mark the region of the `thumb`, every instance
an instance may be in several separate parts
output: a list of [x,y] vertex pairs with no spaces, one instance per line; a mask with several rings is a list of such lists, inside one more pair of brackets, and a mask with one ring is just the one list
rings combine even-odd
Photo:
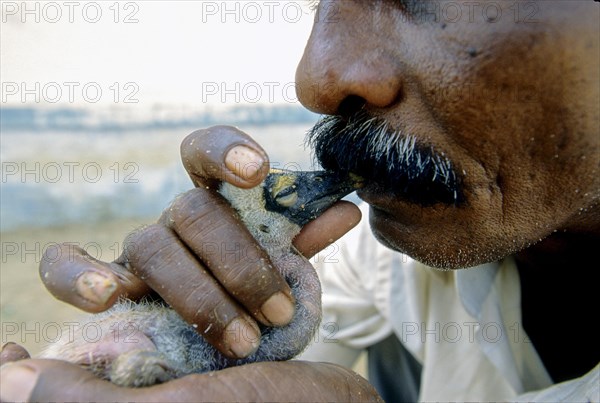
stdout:
[[361,212],[355,204],[345,201],[339,201],[327,210],[319,217],[306,225],[294,240],[293,244],[303,256],[309,259],[316,254],[336,241],[353,228],[360,222],[362,216]]
[[127,401],[147,401],[151,400],[145,394],[144,388],[137,389],[123,388],[96,377],[90,372],[74,364],[56,360],[36,359],[29,359],[5,364],[0,369],[0,379],[2,387],[0,391],[0,402],[21,402],[32,401],[37,402],[74,401],[78,402],[87,401],[104,401],[108,402]]
[[69,363],[53,360],[26,360],[1,366],[0,378],[2,382],[0,401],[96,401],[155,402],[176,401],[180,402],[223,401],[381,401],[373,387],[363,378],[349,370],[329,363],[313,363],[294,361],[255,363],[204,374],[194,374],[161,384],[145,388],[124,388],[97,378],[90,372]]

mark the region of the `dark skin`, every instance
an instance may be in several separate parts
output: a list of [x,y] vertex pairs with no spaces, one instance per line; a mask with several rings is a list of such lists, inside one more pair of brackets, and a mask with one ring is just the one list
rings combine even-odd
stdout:
[[[316,22],[297,71],[298,97],[306,107],[320,113],[348,116],[360,108],[387,121],[396,130],[409,133],[448,157],[461,175],[465,203],[456,208],[424,206],[365,190],[359,195],[372,206],[372,231],[384,244],[437,268],[458,269],[515,255],[522,280],[524,326],[556,380],[584,373],[598,361],[592,341],[583,340],[591,313],[597,275],[591,269],[600,233],[599,176],[600,32],[597,3],[589,1],[553,1],[535,2],[540,8],[534,23],[514,20],[514,8],[504,8],[503,18],[493,21],[481,17],[481,9],[472,22],[467,15],[455,22],[429,19],[409,7],[420,2],[383,0],[368,2],[346,0],[320,3],[321,19]],[[55,296],[93,313],[108,308],[119,295],[140,296],[149,291],[148,286],[116,263],[108,264],[79,259],[41,268],[53,274],[46,285]],[[182,144],[183,161],[197,188],[198,203],[214,198],[214,181],[225,180],[246,188],[258,183],[265,176],[262,168],[247,177],[236,175],[226,152],[235,145],[244,144],[260,155],[257,159],[241,149],[237,156],[240,166],[261,166],[268,159],[258,144],[236,130],[222,128],[194,141]],[[144,400],[146,391],[118,390],[106,383],[86,381],[90,375],[68,364],[25,360],[2,370],[3,393],[20,393],[19,400],[64,400],[65,386],[89,400],[111,396],[115,399]],[[245,376],[281,365],[302,366],[286,396],[272,395],[289,376],[285,371],[272,371],[267,378],[251,376],[249,382],[268,400],[347,400],[365,388],[363,383],[344,384],[345,370],[323,364],[289,363],[263,363],[225,371],[219,375],[233,386],[243,370]],[[255,321],[283,323],[291,313],[282,302],[274,312],[263,308],[266,301],[279,292],[288,296],[286,286],[272,273],[272,284],[255,297],[204,301],[210,306],[219,306]],[[315,251],[329,239],[336,239],[359,218],[355,208],[341,204],[339,213],[321,217],[295,241],[301,251]],[[206,395],[201,386],[207,375],[194,375],[155,388],[157,400],[175,400],[185,392],[197,399],[253,400],[235,386]],[[214,235],[217,241],[253,242],[232,232],[228,207],[217,203],[210,212],[228,224]],[[556,313],[577,321],[582,332],[557,332]],[[77,278],[90,269],[105,273],[92,292]],[[177,230],[163,218],[158,224],[185,244],[190,239],[184,228]],[[178,286],[178,275],[174,274],[165,282],[165,289]],[[584,352],[558,353],[573,345],[581,346]],[[150,268],[140,267],[146,279],[156,276]],[[335,22],[325,22],[327,11],[335,10]],[[313,370],[332,376],[315,379]],[[323,396],[326,388],[342,394]],[[232,347],[225,339],[217,348]],[[214,270],[198,263],[197,270]],[[254,267],[243,273],[250,280]],[[188,211],[193,222],[198,210]],[[237,290],[229,288],[225,294],[235,295]],[[192,306],[180,313],[197,312]],[[142,253],[151,253],[151,248],[139,248]],[[222,335],[228,324],[224,322],[219,330]],[[438,5],[442,8],[451,2],[443,0]],[[344,231],[336,232],[336,226],[343,224]],[[186,306],[184,294],[180,306]]]
[[[324,363],[318,364],[297,361],[277,362],[265,364],[254,364],[231,368],[207,375],[194,375],[151,387],[138,389],[123,388],[97,378],[90,373],[70,364],[60,361],[31,359],[5,367],[10,374],[1,380],[7,382],[20,382],[23,386],[23,376],[29,377],[35,373],[35,386],[26,400],[33,401],[128,401],[161,402],[169,401],[184,402],[213,401],[285,401],[289,399],[289,390],[295,390],[295,401],[314,401],[315,396],[319,396],[319,401],[344,401],[348,402],[377,401],[377,395],[371,386],[361,377],[350,370],[331,364]],[[19,347],[13,344],[8,346],[2,357],[14,354]],[[2,401],[21,401],[4,391]],[[277,379],[277,387],[267,388],[257,386],[270,383]],[[60,373],[59,378],[52,373]]]

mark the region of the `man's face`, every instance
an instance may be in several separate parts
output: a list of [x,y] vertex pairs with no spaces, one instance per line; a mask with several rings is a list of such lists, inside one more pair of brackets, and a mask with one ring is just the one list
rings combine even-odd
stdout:
[[330,116],[313,130],[311,140],[324,167],[355,172],[372,183],[358,194],[371,205],[371,225],[376,236],[387,245],[434,267],[447,268],[467,267],[499,259],[524,248],[558,230],[574,228],[588,212],[597,208],[600,187],[599,80],[599,4],[589,1],[491,1],[345,0],[321,2],[310,39],[297,71],[298,97],[307,108]]

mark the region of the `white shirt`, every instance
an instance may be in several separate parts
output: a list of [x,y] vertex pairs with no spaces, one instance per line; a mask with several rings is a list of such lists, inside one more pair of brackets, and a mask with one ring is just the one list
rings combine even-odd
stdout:
[[333,362],[350,367],[361,350],[382,340],[393,333],[422,365],[420,400],[431,401],[550,400],[599,401],[600,370],[598,366],[581,378],[553,386],[551,379],[535,349],[527,337],[521,323],[520,282],[515,263],[510,258],[498,263],[491,263],[468,269],[452,271],[439,271],[383,246],[373,237],[368,222],[368,205],[362,205],[363,219],[360,225],[333,246],[312,258],[323,285],[323,318],[320,334],[300,359]]

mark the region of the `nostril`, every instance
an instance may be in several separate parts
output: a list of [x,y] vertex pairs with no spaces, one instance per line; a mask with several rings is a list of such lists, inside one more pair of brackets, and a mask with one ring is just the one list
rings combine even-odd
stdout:
[[350,95],[343,99],[339,106],[337,110],[337,114],[345,118],[349,117],[358,112],[364,107],[366,103],[365,99],[359,96],[355,95]]

